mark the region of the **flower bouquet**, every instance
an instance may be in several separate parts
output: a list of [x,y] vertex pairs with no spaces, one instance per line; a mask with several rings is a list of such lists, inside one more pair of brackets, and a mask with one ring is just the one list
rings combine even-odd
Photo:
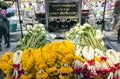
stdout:
[[102,34],[101,31],[97,30],[90,25],[88,24],[84,24],[82,27],[79,23],[77,24],[76,25],[76,26],[72,28],[68,31],[66,33],[66,37],[67,39],[72,41],[77,45],[78,45],[82,48],[85,46],[92,46],[93,48],[97,48],[103,51],[104,53],[106,50],[106,49],[104,45],[104,41],[103,40],[104,36],[103,32]]
[[29,27],[26,34],[25,34],[23,38],[18,41],[18,45],[17,46],[14,50],[15,51],[20,50],[18,49],[23,50],[28,48],[32,48],[36,49],[43,46],[47,43],[48,43],[52,41],[51,38],[48,33],[47,33],[43,24],[36,24],[32,27]]

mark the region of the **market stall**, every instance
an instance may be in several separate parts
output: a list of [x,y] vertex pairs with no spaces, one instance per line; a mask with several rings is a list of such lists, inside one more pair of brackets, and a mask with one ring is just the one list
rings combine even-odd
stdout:
[[25,37],[20,40],[18,46],[14,51],[8,52],[7,52],[1,56],[0,61],[0,69],[6,74],[5,79],[81,79],[79,78],[87,79],[91,79],[89,78],[96,79],[111,79],[119,79],[120,77],[120,54],[114,50],[110,49],[109,50],[105,48],[103,38],[104,38],[104,34],[103,34],[98,30],[94,29],[91,25],[87,24],[85,24],[82,26],[78,23],[75,27],[66,32],[66,39],[61,41],[57,41],[51,40],[50,39],[48,32],[45,31],[44,26],[45,25],[39,24],[38,24],[34,26],[36,28],[29,28],[28,32],[26,33]]

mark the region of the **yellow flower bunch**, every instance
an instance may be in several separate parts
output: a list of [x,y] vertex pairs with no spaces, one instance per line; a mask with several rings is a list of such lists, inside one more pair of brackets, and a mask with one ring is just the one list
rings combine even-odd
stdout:
[[59,52],[57,56],[58,57],[58,61],[62,64],[61,65],[65,63],[69,64],[70,65],[74,59],[75,48],[75,44],[67,40],[63,40],[65,41],[60,42],[60,45],[58,49]]
[[48,74],[48,78],[46,79],[58,79],[58,76],[60,72],[59,73],[59,68],[58,70],[56,66],[52,66],[52,67],[47,68],[46,71]]
[[71,65],[74,59],[74,54],[67,54],[65,57],[65,58],[68,62],[69,65]]
[[64,43],[66,47],[68,47],[71,51],[72,52],[74,53],[76,49],[76,47],[74,43],[69,41],[70,40],[64,40],[63,43]]
[[48,73],[44,72],[45,73],[41,73],[37,72],[36,77],[36,79],[47,79],[48,75]]
[[80,56],[74,56],[74,60],[79,60],[80,62],[84,62],[84,59]]
[[65,75],[63,76],[64,75],[59,75],[59,79],[75,79],[73,77],[69,75]]
[[29,49],[25,49],[23,52],[22,57],[22,64],[23,70],[29,72],[29,71],[34,65],[34,61],[33,57],[34,49],[30,48]]
[[60,47],[60,42],[56,41],[52,42],[54,43],[50,43],[52,44],[51,51],[51,52],[55,52],[58,53],[59,45]]
[[12,76],[8,76],[7,78],[7,76],[3,79],[12,79],[14,77]]
[[[21,59],[22,68],[24,71],[24,75],[23,73],[20,77],[20,79],[34,79],[32,78],[36,77],[36,79],[49,79],[47,78],[51,79],[53,77],[58,77],[57,75],[61,73],[62,74],[68,74],[72,72],[73,71],[71,67],[70,66],[71,66],[74,59],[75,45],[75,44],[67,40],[63,40],[65,41],[55,41],[49,44],[47,44],[40,48],[34,50],[33,48],[29,48],[24,50],[22,54]],[[14,53],[12,52],[8,52],[4,54],[3,55],[0,59],[0,65],[1,71],[2,69],[4,73],[8,75],[8,74],[12,74],[13,70],[13,59]],[[12,76],[6,76],[5,79],[12,79]],[[66,63],[68,65],[70,65],[68,67],[64,67],[62,66]],[[43,68],[43,72],[42,70]]]
[[62,43],[64,44],[60,44],[59,51],[64,57],[66,54],[73,54],[74,53],[69,47],[68,48],[64,42]]
[[24,74],[20,76],[20,79],[33,79],[32,76],[32,74],[27,74],[29,75]]
[[25,74],[24,73],[21,77],[21,79],[33,79],[33,74],[34,76],[36,72],[37,71],[33,69],[35,69],[34,66],[34,62],[33,53],[35,52],[33,48],[28,48],[30,49],[25,49],[22,54],[22,58],[21,56],[22,60],[21,58],[22,62],[22,69],[25,70],[23,71],[27,73],[27,75]]
[[45,69],[46,68],[46,64],[44,62],[40,64],[38,68],[40,69],[38,70],[42,69]]
[[69,67],[63,67],[63,65],[60,69],[60,73],[63,74],[68,74],[72,72],[73,71],[72,67],[68,66]]
[[11,74],[13,69],[13,65],[11,64],[13,64],[12,60],[13,56],[13,52],[6,52],[5,55],[4,53],[0,59],[0,69],[6,74]]
[[59,72],[56,66],[52,66],[54,67],[47,68],[46,71],[49,75],[50,77],[54,77],[58,75],[59,73]]
[[42,47],[42,52],[49,53],[51,50],[51,45],[53,44],[47,44]]
[[[47,44],[45,45],[41,48],[36,49],[33,54],[34,61],[36,72],[37,70],[36,77],[38,79],[44,78],[43,79],[46,77],[45,76],[47,77],[46,78],[47,78],[51,78],[52,76],[57,75],[60,73],[59,70],[58,68],[57,70],[58,65],[64,65],[64,63],[66,63],[70,65],[72,64],[72,62],[74,59],[75,46],[74,43],[73,43],[69,41],[65,40],[66,41],[59,41],[61,42],[56,41],[52,42],[53,43]],[[64,70],[67,74],[68,73],[72,72],[72,68],[70,67],[66,68],[62,68],[60,69],[64,74]],[[38,72],[42,69],[44,69],[44,73],[42,73]],[[47,76],[46,75],[48,74],[50,75]]]
[[42,48],[38,48],[38,50],[37,48],[33,54],[34,62],[34,66],[36,70],[37,71],[38,71],[42,68],[46,67],[46,65],[43,60],[42,57],[43,56],[42,52]]
[[44,53],[43,56],[43,60],[47,65],[51,65],[55,64],[56,58],[53,57],[57,55],[53,53]]

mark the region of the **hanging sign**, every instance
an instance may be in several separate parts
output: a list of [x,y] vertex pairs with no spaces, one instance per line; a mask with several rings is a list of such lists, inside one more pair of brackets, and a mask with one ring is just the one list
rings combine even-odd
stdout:
[[49,16],[52,17],[65,16],[75,16],[73,17],[78,16],[78,3],[50,3],[49,6]]

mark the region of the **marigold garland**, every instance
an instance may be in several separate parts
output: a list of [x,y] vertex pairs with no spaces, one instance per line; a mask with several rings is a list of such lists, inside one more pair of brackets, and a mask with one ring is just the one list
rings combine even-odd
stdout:
[[32,74],[26,74],[28,75],[22,74],[24,75],[21,75],[20,79],[33,79],[33,78]]
[[71,76],[67,75],[62,76],[64,75],[59,75],[59,79],[70,79],[70,77]]
[[22,57],[22,64],[23,70],[29,72],[29,71],[34,65],[34,61],[33,57],[34,49],[30,48],[29,49],[25,49],[23,52]]
[[36,79],[47,79],[48,75],[48,73],[44,72],[45,73],[41,73],[37,72],[36,77]]
[[34,53],[33,54],[33,55],[35,66],[34,66],[37,71],[39,71],[39,69],[42,68],[38,66],[41,64],[43,64],[45,67],[45,65],[41,57],[42,57],[42,48],[37,48],[39,49],[36,49]]
[[4,53],[0,59],[0,69],[6,74],[11,74],[13,69],[12,63],[13,64],[12,60],[13,56],[13,52],[6,52],[5,55]]
[[12,76],[8,76],[10,77],[6,77],[3,79],[12,79],[14,77]]
[[67,74],[72,72],[73,71],[72,67],[68,66],[69,67],[63,67],[63,65],[60,69],[60,73],[63,74]]
[[79,60],[80,62],[84,62],[84,59],[80,56],[74,56],[74,60]]
[[55,78],[59,75],[59,71],[56,66],[52,66],[54,67],[46,68],[46,72],[48,73],[50,78],[54,78],[57,79]]

